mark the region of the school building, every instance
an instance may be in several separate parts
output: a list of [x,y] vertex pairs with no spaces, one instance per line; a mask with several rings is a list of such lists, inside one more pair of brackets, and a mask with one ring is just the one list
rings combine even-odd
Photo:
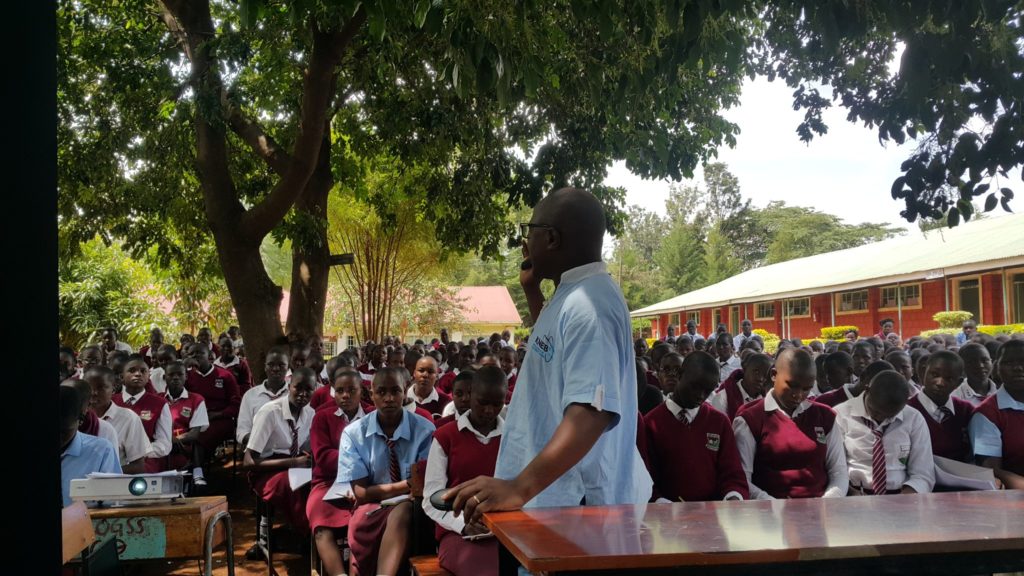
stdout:
[[957,228],[933,230],[925,234],[915,230],[903,236],[848,249],[798,259],[749,270],[718,283],[631,312],[633,318],[651,318],[653,338],[666,337],[668,325],[674,325],[681,334],[688,319],[698,323],[698,332],[706,336],[721,322],[735,335],[743,318],[752,320],[755,329],[761,328],[785,338],[818,339],[822,327],[856,325],[862,335],[876,334],[882,318],[893,318],[896,331],[906,337],[939,327],[931,317],[939,311],[964,310],[972,312],[979,324],[1024,323],[1024,214],[993,217],[960,224]]

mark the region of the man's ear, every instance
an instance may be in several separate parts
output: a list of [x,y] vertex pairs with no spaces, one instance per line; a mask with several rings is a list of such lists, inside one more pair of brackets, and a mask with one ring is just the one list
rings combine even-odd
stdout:
[[561,234],[559,230],[553,229],[547,229],[545,230],[548,234],[548,242],[547,246],[549,250],[554,250],[560,248],[561,244]]

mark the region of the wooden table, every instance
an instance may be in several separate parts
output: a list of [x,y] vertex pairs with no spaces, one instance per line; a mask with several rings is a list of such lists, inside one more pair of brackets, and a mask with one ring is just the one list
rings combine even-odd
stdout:
[[970,574],[1024,570],[1024,491],[993,491],[828,499],[660,504],[536,509],[485,515],[485,522],[502,544],[502,575],[514,573],[516,561],[534,573],[604,574],[608,573],[735,574],[761,574],[827,573],[831,575],[869,573]]
[[182,498],[172,502],[112,508],[97,508],[88,510],[96,537],[100,541],[109,535],[116,538],[119,558],[123,560],[178,559],[207,559],[206,572],[212,574],[211,557],[213,548],[223,543],[227,545],[229,574],[233,574],[233,547],[227,499],[224,495],[207,497]]

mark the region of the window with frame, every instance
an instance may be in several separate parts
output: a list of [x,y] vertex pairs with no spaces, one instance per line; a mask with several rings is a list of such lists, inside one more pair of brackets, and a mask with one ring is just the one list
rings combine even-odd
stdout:
[[714,309],[714,330],[718,331],[717,330],[719,325],[722,324],[722,309]]
[[836,309],[838,313],[848,313],[868,310],[868,289],[860,290],[839,293],[836,297],[837,301]]
[[686,312],[687,322],[692,321],[698,326],[700,326],[700,315],[699,311]]
[[787,317],[792,318],[806,317],[810,316],[809,306],[810,304],[810,297],[805,298],[799,298],[786,300],[786,311]]
[[880,292],[880,310],[900,308],[921,308],[920,284],[909,284],[906,285],[881,287]]
[[355,337],[349,334],[346,338],[346,350],[352,348],[356,347]]
[[755,307],[755,319],[760,320],[770,320],[774,319],[775,313],[775,302],[764,302],[762,303],[757,303]]

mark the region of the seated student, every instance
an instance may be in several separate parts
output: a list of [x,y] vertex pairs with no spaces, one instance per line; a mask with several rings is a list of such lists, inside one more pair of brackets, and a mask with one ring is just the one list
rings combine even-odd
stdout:
[[196,343],[189,349],[189,355],[194,363],[194,368],[188,371],[186,382],[186,389],[203,397],[208,411],[209,427],[200,435],[199,442],[205,455],[212,454],[218,445],[232,436],[235,429],[235,419],[238,415],[241,397],[237,382],[231,372],[213,364],[213,356],[206,344]]
[[923,378],[927,363],[927,359],[931,353],[924,347],[920,347],[910,351],[910,353],[912,366],[914,374],[913,381],[915,386],[920,387],[922,386]]
[[159,327],[155,327],[150,330],[149,343],[139,348],[138,353],[143,356],[147,364],[152,370],[156,365],[156,355],[160,347],[164,345],[164,340],[162,331]]
[[164,344],[154,351],[154,357],[152,366],[150,370],[150,380],[154,393],[159,394],[163,394],[166,389],[166,385],[164,381],[166,366],[170,363],[178,360],[176,349],[171,345]]
[[807,395],[815,383],[814,362],[810,354],[800,349],[786,347],[778,356],[770,374],[774,388],[765,397],[741,408],[733,422],[741,463],[747,478],[751,499],[830,497],[844,497],[848,488],[848,473],[842,435],[835,425],[835,413],[827,406],[807,401]]
[[[814,402],[828,406],[835,407],[854,397],[853,390],[853,357],[843,352],[836,352],[827,356],[824,361],[825,373],[825,386],[829,390],[814,398]],[[860,388],[856,388],[856,393],[860,395]]]
[[716,337],[715,344],[715,350],[717,354],[717,358],[720,368],[720,376],[719,380],[720,384],[725,382],[733,372],[741,368],[741,361],[739,357],[735,355],[735,350],[733,346],[733,337],[727,333],[721,333]]
[[112,445],[106,439],[80,433],[78,429],[80,422],[84,400],[75,386],[60,386],[58,412],[60,417],[61,463],[61,485],[63,506],[70,506],[72,502],[70,495],[70,480],[84,478],[94,472],[113,473],[118,474],[122,473],[117,454]]
[[387,366],[396,367],[404,367],[406,364],[405,360],[406,350],[404,347],[399,345],[390,350],[387,351],[386,360]]
[[723,382],[709,399],[709,403],[715,408],[729,417],[730,422],[741,407],[763,397],[771,387],[769,376],[772,365],[772,357],[762,354],[754,353],[748,355],[742,362],[740,369],[735,371]]
[[376,410],[366,417],[346,426],[342,433],[336,483],[350,483],[358,506],[353,512],[349,524],[348,540],[352,555],[352,574],[371,575],[396,575],[406,560],[412,514],[412,503],[408,499],[395,505],[381,506],[380,501],[407,494],[422,495],[422,487],[412,473],[412,465],[427,458],[434,428],[431,420],[410,412],[402,406],[406,399],[404,370],[388,367],[377,371],[373,379],[372,397]]
[[131,354],[124,367],[122,381],[124,386],[122,392],[113,397],[113,401],[122,407],[130,409],[139,416],[151,445],[151,451],[147,458],[145,467],[147,473],[156,473],[164,471],[167,463],[165,458],[171,451],[171,437],[172,427],[171,416],[167,402],[163,397],[146,391],[145,386],[149,379],[149,368],[140,354]]
[[309,450],[310,427],[314,414],[308,404],[316,378],[315,374],[308,368],[298,367],[292,375],[287,394],[263,405],[256,413],[244,455],[244,466],[250,470],[249,481],[253,491],[276,508],[285,512],[291,525],[299,535],[308,535],[309,527],[305,508],[308,486],[295,492],[291,489],[288,476],[289,468],[308,468],[313,464]]
[[905,378],[894,370],[884,370],[872,376],[864,393],[836,407],[836,424],[842,432],[849,471],[849,495],[876,495],[902,493],[927,493],[932,491],[935,481],[935,468],[930,437],[924,417],[915,409],[907,406],[910,390]]
[[207,485],[202,465],[205,459],[202,449],[198,442],[199,436],[209,425],[208,414],[204,398],[198,393],[190,393],[184,388],[187,374],[184,364],[175,360],[165,367],[166,391],[164,395],[171,415],[173,446],[167,462],[167,468],[171,470],[191,469],[194,487],[203,487]]
[[[355,356],[348,351],[345,351],[329,360],[326,367],[328,380],[332,382],[336,372],[341,369],[346,367],[355,368],[356,362]],[[325,386],[316,390],[311,398],[310,405],[314,410],[317,410],[325,405],[334,405],[334,390],[333,386]],[[364,385],[360,401],[364,410],[372,409],[372,403],[369,402],[366,388]]]
[[[257,411],[265,404],[286,395],[288,391],[286,376],[288,371],[289,349],[284,346],[275,346],[268,351],[264,366],[266,378],[261,384],[253,387],[246,391],[241,401],[235,429],[235,437],[237,442],[243,445],[247,443],[248,436],[251,432],[253,420]],[[312,400],[309,405],[315,409],[312,405]]]
[[498,545],[495,539],[467,541],[462,537],[486,533],[488,529],[480,524],[466,524],[465,519],[436,509],[430,503],[429,495],[479,476],[493,476],[503,427],[502,411],[507,390],[505,373],[499,368],[487,366],[476,371],[471,382],[470,409],[462,413],[458,420],[436,429],[428,456],[424,484],[423,510],[436,524],[436,537],[439,543],[438,557],[441,567],[456,575],[498,575]]
[[414,401],[421,408],[431,414],[433,419],[440,418],[444,409],[451,401],[451,396],[439,391],[434,387],[437,380],[437,365],[433,357],[423,356],[416,361],[413,377],[413,383],[408,392],[408,397]]
[[908,405],[916,409],[923,415],[929,431],[932,449],[934,455],[969,463],[973,463],[971,448],[968,433],[968,427],[975,408],[968,402],[950,395],[961,380],[963,369],[962,360],[954,352],[941,351],[931,356],[928,360],[923,389],[909,400]]
[[316,389],[330,387],[330,381],[324,373],[325,367],[325,362],[322,354],[319,350],[311,349],[307,357],[305,366],[312,370],[316,376]]
[[476,360],[477,350],[475,346],[463,346],[454,357],[456,364],[454,368],[443,376],[438,382],[436,386],[440,391],[450,395],[452,391],[452,385],[456,376],[463,370],[471,369]]
[[445,424],[459,419],[463,413],[470,409],[470,392],[471,384],[475,375],[475,371],[471,370],[466,370],[461,372],[455,377],[452,389],[452,401],[446,406],[442,412],[442,417],[434,422],[438,429]]
[[77,359],[78,369],[77,373],[79,378],[83,377],[86,371],[91,368],[104,365],[104,357],[98,345],[89,345],[82,348],[78,355]]
[[250,368],[246,360],[236,355],[234,346],[230,337],[224,336],[219,339],[219,346],[220,354],[214,361],[214,365],[220,368],[230,371],[238,384],[240,393],[244,393],[253,387],[252,374]]
[[141,420],[137,414],[131,410],[119,406],[112,401],[113,395],[114,374],[110,368],[103,366],[95,366],[87,371],[84,378],[92,388],[91,407],[100,419],[112,425],[117,432],[120,464],[125,474],[137,474],[145,472],[145,458],[152,449]]
[[310,348],[303,342],[295,342],[290,345],[289,358],[289,369],[286,375],[286,381],[289,380],[293,371],[301,367],[305,367],[310,353]]
[[638,358],[636,362],[636,372],[638,396],[638,409],[641,414],[646,414],[663,403],[665,398],[660,388],[651,384],[646,381],[646,363],[642,358]]
[[980,404],[989,397],[995,395],[997,391],[997,386],[990,377],[993,369],[991,357],[986,347],[980,343],[970,342],[961,347],[958,353],[963,362],[964,380],[953,392],[953,396],[966,401],[975,406]]
[[828,354],[823,353],[814,355],[816,374],[816,382],[809,395],[809,399],[813,399],[831,390],[828,386],[825,364]]
[[[873,375],[883,370],[892,369],[892,365],[884,361],[870,362],[867,366],[860,368],[859,372],[854,372],[853,380],[837,389],[824,394],[814,399],[815,402],[829,406],[833,408],[849,400],[858,396],[865,390],[870,379]],[[873,366],[873,368],[870,372],[867,368]],[[853,366],[859,366],[855,361]],[[828,359],[825,364],[828,365]]]
[[385,366],[385,358],[386,350],[384,346],[380,345],[371,345],[367,351],[368,363],[361,365],[357,368],[362,375],[363,381],[371,381],[376,372]]
[[704,338],[700,337],[695,337],[693,340],[694,351],[704,351],[707,347],[707,342]]
[[114,375],[114,390],[115,394],[119,394],[122,390],[123,386],[123,370],[130,353],[122,350],[113,350],[106,355],[105,365],[113,371]]
[[99,418],[91,408],[92,388],[87,381],[79,379],[66,379],[60,385],[74,387],[79,393],[82,399],[82,412],[78,431],[83,433],[105,439],[110,442],[115,452],[119,454],[119,443],[117,431],[109,422]]
[[654,347],[650,351],[650,367],[647,380],[649,384],[658,386],[662,391],[665,396],[669,394],[673,391],[660,381],[657,375],[660,369],[661,360],[674,349],[669,345],[663,342],[657,342]]
[[310,443],[313,459],[313,467],[310,493],[306,503],[306,514],[313,533],[318,553],[327,575],[345,574],[345,568],[342,556],[336,542],[348,524],[351,513],[351,501],[346,499],[325,501],[323,497],[334,483],[337,475],[341,434],[345,426],[366,416],[361,404],[362,383],[360,373],[353,367],[346,366],[334,371],[333,403],[325,405],[313,416],[310,432]]
[[912,361],[909,353],[903,350],[895,349],[887,353],[883,359],[891,364],[895,370],[903,376],[911,387],[911,396],[916,395],[921,389],[913,379],[914,374]]
[[1001,481],[1006,489],[1024,489],[1024,410],[1024,339],[1011,339],[1002,344],[997,355],[996,367],[1003,386],[994,395],[988,398],[976,408],[969,427],[970,438],[977,463],[993,469],[996,477]]
[[663,498],[673,501],[743,500],[749,497],[747,479],[742,468],[730,419],[706,401],[718,385],[719,365],[713,357],[703,352],[693,352],[684,359],[674,352],[662,359],[662,375],[671,380],[675,388],[667,400],[644,417],[649,468],[654,484],[654,499]]
[[402,376],[403,382],[403,392],[405,396],[403,400],[403,408],[408,412],[417,414],[426,418],[432,422],[434,421],[433,413],[427,411],[422,408],[410,397],[409,390],[413,384],[412,374],[403,367],[396,368]]
[[518,370],[516,366],[516,352],[515,348],[506,345],[500,349],[498,355],[499,365],[506,376],[508,384],[507,390],[506,404],[510,403],[514,390],[517,379]]

